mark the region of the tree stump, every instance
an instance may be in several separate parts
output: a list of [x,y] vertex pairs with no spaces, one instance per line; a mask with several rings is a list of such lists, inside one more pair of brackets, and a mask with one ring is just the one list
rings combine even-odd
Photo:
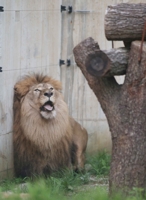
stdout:
[[[106,116],[109,126],[111,133],[113,146],[112,147],[112,157],[109,182],[110,193],[114,189],[121,189],[126,192],[134,187],[138,187],[145,188],[146,184],[146,42],[144,42],[143,47],[143,51],[141,63],[139,64],[138,60],[140,47],[140,41],[136,41],[132,42],[129,58],[128,66],[126,74],[125,81],[123,85],[118,84],[113,76],[105,77],[106,73],[98,76],[94,76],[87,72],[87,60],[90,55],[96,55],[99,50],[99,47],[92,38],[88,38],[76,46],[73,51],[74,52],[75,60],[88,82],[89,85],[97,97]],[[110,62],[109,60],[104,63],[104,58],[102,63],[101,61],[101,67],[107,64],[107,67],[109,71]],[[96,61],[95,66],[100,68],[100,64],[96,65]]]

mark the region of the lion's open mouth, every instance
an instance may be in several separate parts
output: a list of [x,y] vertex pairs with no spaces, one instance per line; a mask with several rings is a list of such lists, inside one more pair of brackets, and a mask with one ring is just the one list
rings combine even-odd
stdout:
[[40,109],[41,111],[45,111],[50,112],[54,110],[54,105],[52,101],[47,101]]

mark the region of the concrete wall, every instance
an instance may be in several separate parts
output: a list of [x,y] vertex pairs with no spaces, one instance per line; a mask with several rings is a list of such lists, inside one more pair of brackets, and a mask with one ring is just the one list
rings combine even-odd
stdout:
[[59,0],[47,1],[49,0],[0,0],[0,6],[4,6],[4,12],[0,12],[0,65],[3,69],[3,72],[0,72],[0,142],[0,179],[7,177],[12,176],[13,172],[13,157],[12,134],[13,112],[12,108],[13,102],[13,87],[16,82],[21,76],[30,72],[43,72],[52,76],[57,79],[60,79],[60,69],[59,64],[61,45],[61,16],[60,7],[61,1]]

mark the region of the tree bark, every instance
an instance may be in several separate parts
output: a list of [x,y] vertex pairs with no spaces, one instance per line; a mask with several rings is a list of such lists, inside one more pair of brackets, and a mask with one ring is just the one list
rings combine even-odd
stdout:
[[108,77],[121,75],[125,75],[127,70],[129,54],[129,50],[125,48],[117,48],[119,49],[114,49],[101,51],[100,49],[93,53],[93,52],[88,54],[87,59],[86,57],[85,65],[88,72],[89,73],[93,76],[98,77],[104,77],[102,76]]
[[91,88],[97,97],[106,116],[109,126],[111,132],[112,140],[112,157],[109,182],[110,193],[115,189],[121,189],[126,192],[134,187],[138,187],[145,188],[146,184],[146,43],[144,42],[143,46],[143,50],[142,59],[140,65],[138,62],[140,43],[139,41],[132,42],[129,58],[129,62],[125,80],[124,84],[120,85],[115,81],[114,77],[96,77],[92,76],[88,73],[86,68],[85,61],[87,57],[90,53],[94,54],[97,50],[97,46],[92,38],[88,38],[82,42],[74,48],[74,52],[75,60],[88,82]]
[[112,158],[110,176],[110,189],[114,187],[125,187],[129,188],[138,187],[145,188],[146,184],[146,97],[145,99],[146,92],[146,56],[144,55],[146,52],[146,43],[144,43],[143,50],[143,56],[140,66],[138,63],[138,59],[140,46],[140,42],[136,41],[132,43],[129,61],[129,64],[125,80],[125,82],[122,87],[121,92],[121,97],[119,101],[119,114],[120,114],[118,122],[117,127],[112,126],[112,122],[110,123],[112,135],[113,148],[112,151]]
[[[142,32],[146,21],[146,4],[131,4],[123,3],[121,4],[116,5],[112,6],[108,6],[108,8],[105,17],[105,34],[107,39],[110,40],[119,40],[126,41],[141,40],[142,36]],[[146,41],[146,36],[145,39]]]

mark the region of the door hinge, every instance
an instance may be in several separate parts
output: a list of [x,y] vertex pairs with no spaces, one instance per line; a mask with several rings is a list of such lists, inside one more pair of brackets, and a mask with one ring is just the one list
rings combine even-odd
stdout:
[[64,11],[66,11],[66,6],[61,5],[61,9],[60,7],[61,12]]
[[67,66],[69,67],[71,64],[71,62],[68,58],[67,60]]
[[68,6],[68,8],[66,8],[66,6],[61,5],[60,9],[61,13],[63,11],[68,11],[69,14],[72,13],[73,9],[72,6]]
[[60,59],[59,62],[60,67],[61,65],[65,65],[65,61]]
[[68,6],[68,12],[69,14],[72,13],[73,9],[72,6]]
[[0,67],[0,72],[2,72],[2,67]]
[[0,6],[0,12],[4,12],[4,7],[2,6]]

